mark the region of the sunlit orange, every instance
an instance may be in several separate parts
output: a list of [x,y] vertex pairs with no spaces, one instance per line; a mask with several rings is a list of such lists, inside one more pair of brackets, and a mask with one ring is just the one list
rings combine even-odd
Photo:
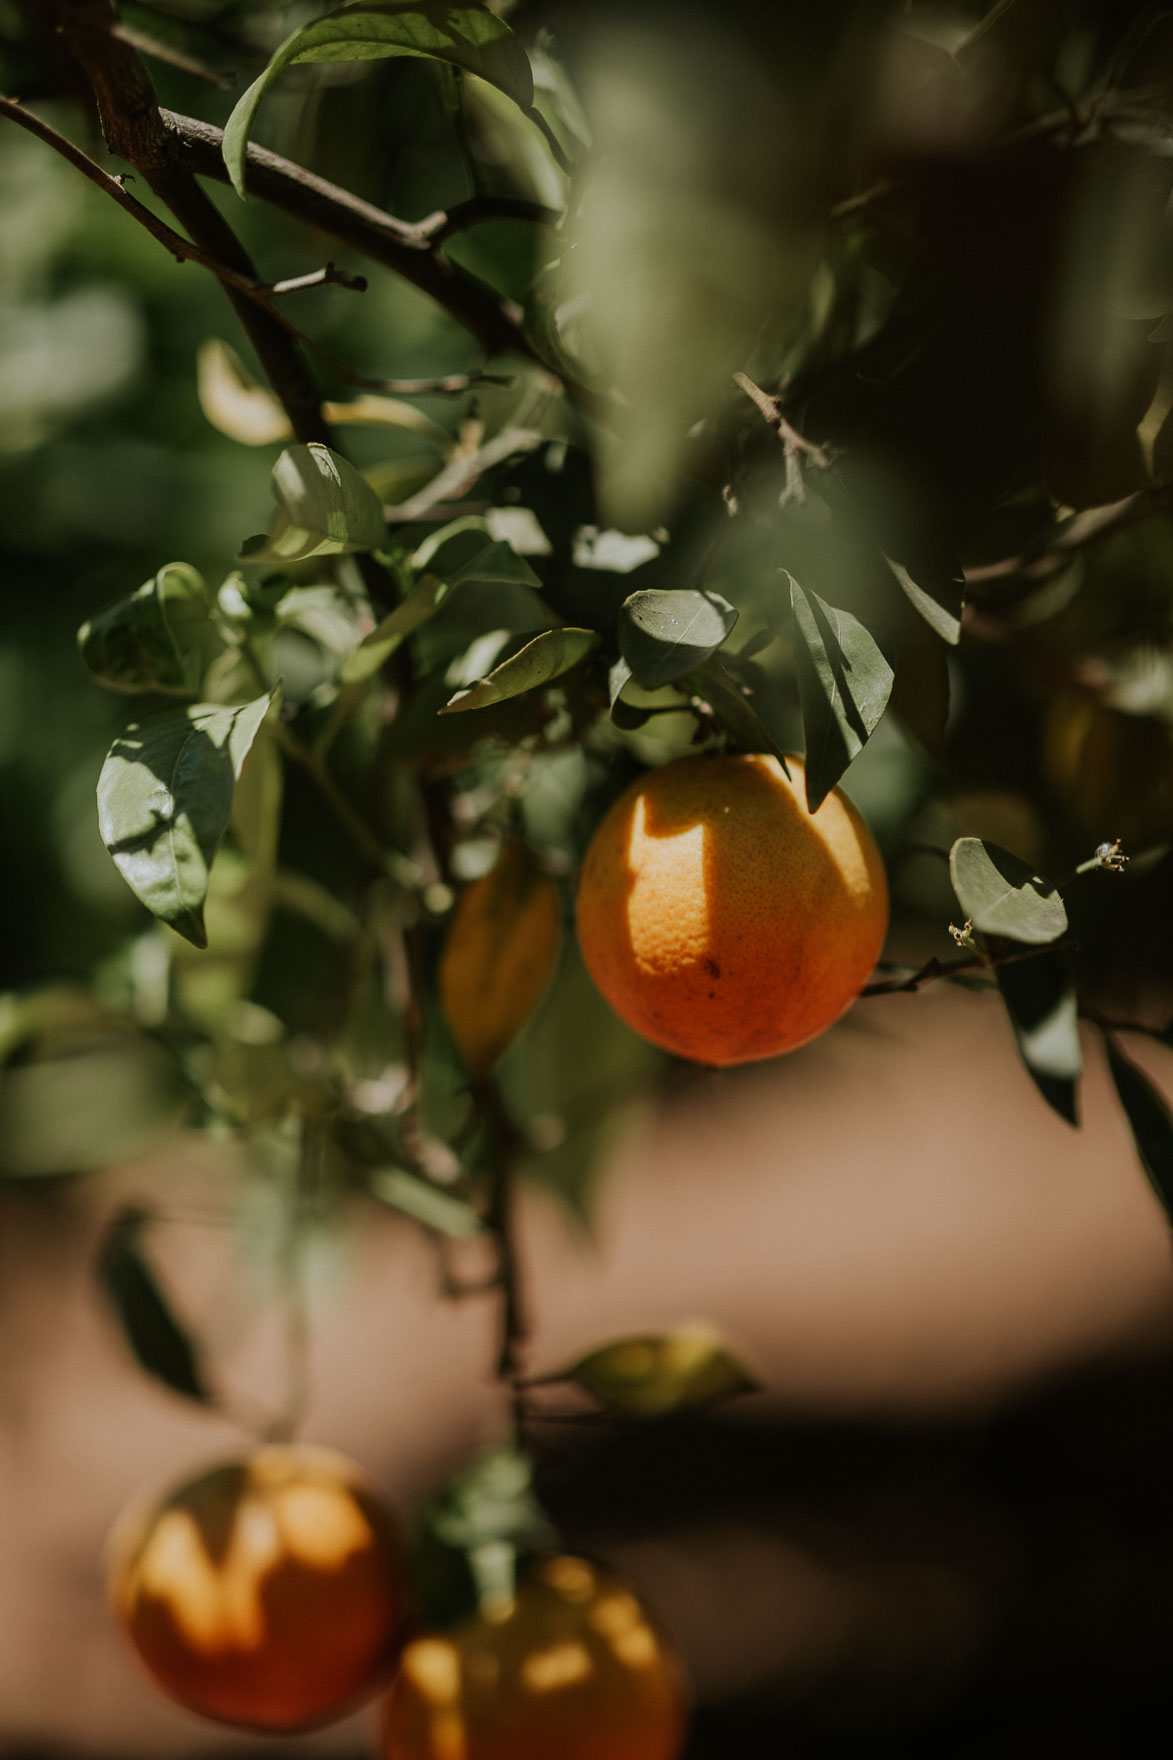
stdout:
[[806,804],[802,760],[789,757],[790,779],[775,758],[754,754],[682,758],[648,774],[621,796],[602,821],[586,854],[578,895],[578,934],[586,965],[602,993],[628,1025],[658,1045],[703,1064],[728,1065],[779,1055],[817,1036],[842,1015],[865,983],[881,951],[888,923],[888,895],[883,865],[871,833],[847,796],[832,790],[812,816]]
[[353,1462],[325,1448],[272,1445],[194,1478],[148,1509],[132,1508],[117,1526],[111,1540],[110,1597],[116,1614],[157,1685],[183,1705],[206,1716],[248,1727],[277,1731],[303,1728],[341,1714],[378,1688],[397,1652],[406,1615],[405,1575],[397,1529],[390,1512]]
[[677,1760],[683,1748],[687,1722],[684,1674],[675,1650],[644,1604],[621,1578],[583,1559],[562,1555],[541,1560],[509,1600],[491,1606],[453,1632],[424,1634],[408,1646],[388,1700],[384,1736],[384,1760]]

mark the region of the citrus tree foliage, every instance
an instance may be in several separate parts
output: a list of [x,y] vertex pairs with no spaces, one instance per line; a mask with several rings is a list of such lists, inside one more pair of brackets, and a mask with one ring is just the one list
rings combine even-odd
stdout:
[[[955,979],[993,991],[1040,1098],[1075,1125],[1086,1022],[1096,1026],[1145,1171],[1170,1207],[1173,1126],[1120,1030],[1162,1031],[1173,805],[1173,233],[1173,25],[1159,5],[714,5],[506,3],[49,0],[0,8],[0,116],[5,478],[13,607],[2,650],[11,912],[30,926],[12,990],[0,1004],[0,1153],[10,1177],[78,1175],[146,1145],[178,1122],[237,1135],[295,1193],[294,1245],[339,1199],[360,1192],[432,1233],[442,1256],[492,1243],[501,1315],[498,1368],[525,1428],[524,1319],[508,1230],[512,1182],[537,1177],[585,1215],[592,1171],[613,1110],[664,1066],[593,993],[565,924],[584,847],[606,806],[644,767],[687,752],[804,750],[810,808],[843,783],[869,817],[886,852],[905,963],[877,973],[877,992]],[[563,1377],[621,1415],[655,1415],[737,1391],[751,1379],[717,1339],[687,1332],[599,1344]],[[151,1216],[136,1210],[112,1224],[100,1268],[138,1359],[180,1393],[214,1402],[214,1369],[184,1335],[150,1269]],[[520,1534],[512,1492],[474,1537],[481,1550]]]

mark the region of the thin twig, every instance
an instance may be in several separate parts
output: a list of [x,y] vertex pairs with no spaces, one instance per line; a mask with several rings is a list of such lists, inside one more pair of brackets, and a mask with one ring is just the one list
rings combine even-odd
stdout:
[[947,961],[931,958],[921,967],[906,976],[876,981],[865,986],[859,994],[864,997],[916,992],[926,985],[943,979],[949,980],[969,972],[988,971],[1038,957],[1042,953],[1067,949],[1071,944],[1065,941],[1057,941],[1042,947],[1021,948],[1012,953],[963,955]]
[[111,35],[126,43],[143,55],[161,62],[224,90],[231,89],[237,81],[233,72],[212,67],[206,62],[121,21],[111,30]]

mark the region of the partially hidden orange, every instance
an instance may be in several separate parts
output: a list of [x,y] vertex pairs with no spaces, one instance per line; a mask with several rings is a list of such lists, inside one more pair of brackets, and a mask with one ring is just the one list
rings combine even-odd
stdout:
[[294,1731],[338,1717],[378,1689],[399,1651],[406,1618],[406,1570],[397,1524],[382,1499],[354,1463],[335,1451],[301,1445],[271,1445],[195,1477],[152,1506],[128,1510],[111,1538],[109,1588],[115,1613],[156,1684],[183,1706],[212,1718],[265,1731]]
[[630,1586],[612,1572],[573,1556],[557,1555],[541,1560],[509,1599],[492,1605],[453,1632],[421,1634],[407,1647],[388,1700],[384,1732],[384,1760],[676,1760],[683,1748],[687,1725],[687,1693],[683,1668],[674,1647]]
[[648,773],[617,800],[603,819],[587,851],[578,891],[577,929],[585,963],[603,995],[630,1026],[657,1045],[700,1063],[721,1066],[773,1057],[815,1038],[842,1015],[867,981],[883,946],[888,924],[888,894],[883,863],[868,827],[847,797],[834,789],[812,815],[805,801],[803,761],[788,757],[789,779],[776,758],[758,754],[681,758]]

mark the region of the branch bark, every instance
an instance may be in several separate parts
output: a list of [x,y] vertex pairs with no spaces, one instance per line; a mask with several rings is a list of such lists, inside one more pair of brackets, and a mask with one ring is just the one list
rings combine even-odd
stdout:
[[[182,160],[175,137],[162,118],[150,78],[138,52],[117,33],[121,25],[113,0],[48,0],[49,9],[56,17],[63,43],[91,83],[106,144],[112,153],[126,160],[173,214],[203,256],[258,286],[263,282],[243,245]],[[226,284],[226,292],[299,441],[333,444],[331,432],[322,415],[319,395],[297,344],[276,316],[242,290]]]

